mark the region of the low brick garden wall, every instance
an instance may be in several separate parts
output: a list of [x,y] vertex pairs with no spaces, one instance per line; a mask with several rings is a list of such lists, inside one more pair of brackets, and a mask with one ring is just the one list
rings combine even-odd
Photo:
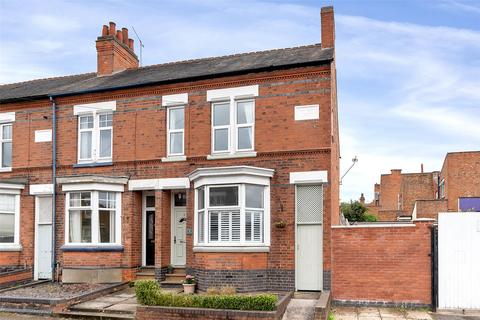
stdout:
[[332,228],[332,252],[333,280],[332,295],[334,304],[349,305],[366,305],[420,307],[427,307],[431,305],[431,227],[433,220],[427,221],[414,221],[409,224],[398,224],[382,225],[376,224],[345,226],[336,226]]
[[220,320],[228,319],[231,320],[253,320],[257,319],[274,320],[281,320],[288,304],[294,294],[291,292],[281,296],[277,303],[277,307],[275,311],[254,311],[232,310],[223,310],[200,308],[181,308],[171,307],[149,306],[141,306],[137,307],[136,318],[138,320],[153,320],[160,319],[164,320],[189,319],[197,319]]
[[28,268],[0,268],[0,289],[7,288],[7,287],[27,282],[32,280],[32,270]]

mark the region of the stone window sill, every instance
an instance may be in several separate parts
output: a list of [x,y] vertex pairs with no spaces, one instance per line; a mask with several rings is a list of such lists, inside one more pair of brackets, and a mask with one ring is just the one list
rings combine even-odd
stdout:
[[1,167],[0,170],[0,172],[12,172],[12,168],[10,167]]
[[22,246],[18,244],[0,244],[0,252],[9,252],[22,251]]
[[230,159],[238,158],[255,157],[257,156],[257,153],[254,151],[249,151],[247,152],[239,152],[231,154],[230,153],[224,154],[215,154],[207,155],[207,159],[210,160]]
[[169,157],[164,157],[160,160],[163,162],[173,162],[182,161],[186,161],[186,156],[167,156]]
[[112,166],[113,164],[113,162],[96,162],[94,163],[81,163],[75,164],[74,163],[73,168],[80,168],[91,167],[95,167]]
[[224,246],[226,247],[220,246],[195,246],[193,249],[194,252],[244,252],[249,253],[249,252],[253,253],[256,252],[270,252],[270,247],[268,246],[238,246],[230,247]]
[[124,249],[123,245],[70,245],[66,244],[68,245],[64,245],[59,249],[65,252],[122,252],[125,250]]

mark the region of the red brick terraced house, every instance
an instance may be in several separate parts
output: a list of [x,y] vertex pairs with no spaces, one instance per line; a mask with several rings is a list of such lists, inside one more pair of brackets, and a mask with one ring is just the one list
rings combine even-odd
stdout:
[[331,225],[339,222],[339,140],[337,110],[333,7],[321,9],[321,44],[169,63],[140,67],[126,28],[117,31],[114,22],[104,27],[96,42],[98,57],[97,72],[0,85],[0,269],[31,268],[34,279],[58,279],[64,282],[116,282],[132,280],[152,270],[159,281],[176,282],[171,267],[196,276],[200,291],[212,286],[231,285],[242,291],[271,290],[323,290],[331,288]]

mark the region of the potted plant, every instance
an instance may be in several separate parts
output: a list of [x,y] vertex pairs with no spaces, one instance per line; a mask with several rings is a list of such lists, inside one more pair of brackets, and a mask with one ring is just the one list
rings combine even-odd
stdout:
[[170,263],[167,267],[167,272],[168,274],[172,274],[174,270],[172,263],[171,265]]
[[194,276],[190,275],[186,275],[186,277],[184,281],[183,280],[183,285],[184,293],[187,294],[193,294],[195,291],[195,286],[196,284]]

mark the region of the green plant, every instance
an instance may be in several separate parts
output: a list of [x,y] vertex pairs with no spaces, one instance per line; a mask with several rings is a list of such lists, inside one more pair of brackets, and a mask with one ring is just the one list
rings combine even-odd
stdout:
[[195,278],[194,276],[190,275],[186,275],[185,280],[184,279],[183,284],[194,284],[196,283]]
[[350,222],[373,222],[377,221],[377,217],[368,213],[368,209],[365,205],[358,201],[352,201],[349,203],[345,202],[341,203],[341,211],[345,218]]
[[137,299],[141,304],[148,305],[154,305],[157,300],[160,293],[160,287],[157,282],[158,281],[152,280],[139,280],[135,282],[135,291]]
[[375,215],[369,214],[365,214],[364,217],[364,221],[367,222],[374,222],[378,221],[377,217]]
[[186,295],[163,292],[156,281],[147,280],[137,281],[135,285],[135,291],[140,304],[152,306],[185,307],[207,308],[218,309],[251,310],[274,311],[278,299],[277,295],[269,294],[243,295]]
[[328,315],[328,320],[334,320],[335,318],[334,314],[331,310]]

